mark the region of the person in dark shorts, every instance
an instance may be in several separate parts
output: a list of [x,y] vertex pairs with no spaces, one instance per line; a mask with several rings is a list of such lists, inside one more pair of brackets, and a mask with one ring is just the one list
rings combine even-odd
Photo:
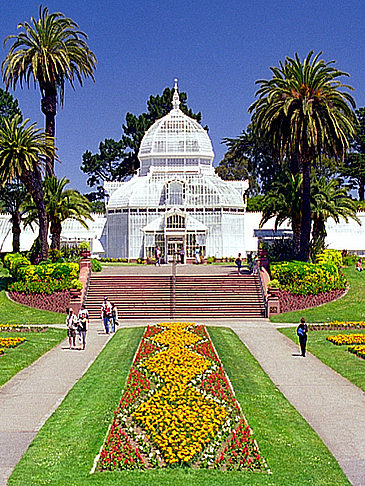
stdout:
[[302,317],[300,323],[297,328],[297,334],[299,338],[299,342],[301,350],[301,354],[304,358],[306,354],[306,349],[307,337],[308,327],[306,323],[305,324],[305,319],[306,318]]
[[237,259],[236,258],[235,263],[237,266],[238,275],[241,275],[241,271],[242,263],[241,253],[239,253]]

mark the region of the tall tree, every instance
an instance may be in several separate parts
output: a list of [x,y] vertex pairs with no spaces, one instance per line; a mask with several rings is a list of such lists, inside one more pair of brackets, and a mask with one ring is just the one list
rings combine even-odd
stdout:
[[3,119],[6,118],[10,119],[17,115],[22,116],[17,99],[14,99],[12,95],[5,91],[0,88],[0,127],[4,126],[3,125]]
[[356,214],[357,206],[356,202],[348,196],[348,189],[344,187],[340,187],[340,183],[337,179],[333,179],[328,182],[325,177],[312,177],[311,196],[312,217],[313,223],[311,247],[314,253],[324,248],[326,235],[325,223],[331,217],[337,224],[342,217],[347,223],[350,218],[361,224],[359,219]]
[[257,83],[261,85],[256,94],[258,98],[248,110],[253,113],[252,122],[257,133],[265,138],[281,159],[294,157],[302,171],[303,177],[302,213],[299,259],[308,261],[311,226],[310,185],[310,169],[315,158],[322,154],[342,160],[349,145],[348,138],[355,136],[355,119],[352,108],[356,105],[351,95],[339,89],[352,87],[341,83],[337,78],[349,75],[332,67],[334,61],[326,62],[318,57],[322,54],[314,55],[312,50],[302,63],[297,53],[294,58],[287,57],[284,63],[280,62],[280,67],[270,67],[273,75],[271,80],[258,80]]
[[[171,111],[174,90],[167,87],[163,91],[162,95],[150,96],[147,102],[147,112],[141,114],[137,116],[127,112],[125,122],[122,126],[123,131],[121,140],[105,139],[99,146],[99,153],[93,154],[89,151],[85,152],[82,157],[83,161],[80,169],[89,176],[87,182],[90,187],[96,187],[99,194],[103,197],[103,191],[102,186],[104,181],[121,181],[134,174],[139,167],[138,155],[140,144],[145,133],[154,122]],[[195,119],[200,123],[201,119],[201,112],[195,113],[187,106],[187,96],[185,92],[180,92],[180,109],[189,116]]]
[[20,239],[21,229],[22,213],[21,207],[27,194],[27,191],[24,185],[16,180],[12,183],[7,182],[4,186],[0,186],[0,205],[4,211],[10,214],[10,220],[12,227],[12,233],[13,235],[12,242],[13,252],[20,252]]
[[[57,96],[63,107],[65,82],[68,81],[74,89],[75,78],[82,85],[84,76],[94,78],[94,71],[96,64],[96,59],[94,54],[89,48],[86,41],[87,36],[72,19],[65,17],[64,13],[56,12],[50,14],[47,7],[40,6],[38,19],[31,17],[31,22],[18,23],[18,29],[23,29],[20,33],[8,36],[4,42],[4,46],[9,41],[14,41],[7,55],[2,64],[3,79],[7,88],[12,86],[13,90],[19,81],[21,88],[25,82],[29,86],[31,79],[38,84],[41,92],[41,109],[45,117],[45,131],[51,139],[55,139],[55,118],[57,110]],[[47,156],[47,175],[54,175],[54,158]]]
[[357,124],[355,137],[351,144],[352,151],[350,151],[345,159],[343,164],[340,169],[341,174],[346,177],[349,177],[351,181],[358,191],[358,196],[360,201],[364,201],[365,197],[365,107],[356,110]]
[[276,179],[281,169],[270,148],[264,140],[259,138],[253,130],[250,124],[246,131],[244,129],[240,136],[236,138],[224,138],[223,141],[227,146],[228,150],[216,168],[217,173],[223,180],[235,180],[248,179],[250,184],[248,194],[255,195],[261,192],[266,192],[272,181]]
[[299,256],[300,242],[300,235],[302,215],[301,216],[302,206],[301,198],[302,194],[303,177],[301,173],[294,174],[288,170],[284,170],[276,181],[274,181],[264,197],[262,203],[264,207],[260,224],[261,228],[270,218],[275,217],[275,230],[283,223],[288,220],[291,225],[293,233],[293,247],[295,259]]
[[[89,200],[77,191],[72,189],[65,189],[66,185],[71,181],[64,177],[59,180],[55,176],[47,178],[43,181],[44,201],[47,215],[50,226],[50,231],[52,239],[51,245],[51,249],[59,250],[61,241],[62,223],[69,218],[74,219],[87,229],[88,227],[86,220],[93,220],[91,213],[91,204]],[[36,204],[31,196],[25,203],[25,209],[27,213],[25,224],[29,224],[38,220],[38,213]]]
[[24,185],[32,196],[37,207],[39,224],[39,236],[41,244],[41,259],[47,259],[48,255],[48,245],[47,241],[48,225],[44,202],[44,198],[42,184],[41,172],[46,162],[46,157],[55,157],[54,140],[50,140],[48,136],[37,128],[35,123],[28,126],[28,119],[22,123],[19,114],[10,120],[6,119],[3,120],[3,126],[0,130],[0,183],[4,184],[15,179],[20,180]]

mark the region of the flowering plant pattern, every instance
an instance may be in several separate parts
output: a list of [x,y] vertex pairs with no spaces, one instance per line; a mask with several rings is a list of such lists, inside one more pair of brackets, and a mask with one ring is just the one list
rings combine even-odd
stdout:
[[125,390],[118,406],[97,463],[98,470],[132,469],[145,469],[185,465],[202,468],[267,470],[267,468],[235,397],[222,365],[211,342],[205,327],[189,323],[180,322],[176,323],[163,323],[147,327],[136,354],[129,374]]
[[335,336],[330,335],[326,339],[336,345],[360,345],[365,344],[365,334],[339,334]]
[[365,345],[360,345],[356,346],[349,346],[348,351],[364,359],[365,359]]

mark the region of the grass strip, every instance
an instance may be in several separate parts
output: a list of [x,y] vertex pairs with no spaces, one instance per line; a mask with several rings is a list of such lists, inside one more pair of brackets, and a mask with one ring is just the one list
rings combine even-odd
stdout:
[[165,470],[100,472],[90,475],[89,473],[96,455],[99,451],[119,399],[136,349],[143,332],[141,328],[119,330],[84,376],[73,388],[57,410],[50,418],[37,436],[9,479],[9,485],[72,485],[117,485],[134,486],[141,483],[146,486],[181,485],[201,486],[205,485],[230,486],[234,484],[277,485],[336,484],[336,486],[350,484],[334,459],[317,435],[280,393],[235,334],[228,329],[214,328],[210,330],[215,345],[230,376],[238,398],[273,474],[249,472],[227,472],[181,468]]
[[15,348],[5,349],[5,353],[0,358],[0,386],[4,385],[11,378],[20,371],[28,366],[63,340],[66,336],[65,330],[51,328],[42,332],[27,332],[23,333],[19,332],[1,332],[0,337],[25,337],[26,341]]
[[271,322],[298,322],[305,312],[307,322],[318,323],[337,320],[338,321],[360,321],[365,320],[365,310],[364,306],[365,294],[365,272],[358,272],[351,267],[345,267],[341,270],[349,283],[350,288],[347,294],[343,297],[337,300],[321,306],[309,309],[283,313],[270,317]]
[[[324,330],[309,332],[307,346],[308,350],[325,364],[355,385],[365,391],[365,361],[348,351],[348,345],[337,346],[326,340],[327,336],[341,334],[358,334],[364,332],[358,329],[348,329],[344,330],[334,330],[330,331]],[[279,331],[297,343],[296,328],[281,328]]]

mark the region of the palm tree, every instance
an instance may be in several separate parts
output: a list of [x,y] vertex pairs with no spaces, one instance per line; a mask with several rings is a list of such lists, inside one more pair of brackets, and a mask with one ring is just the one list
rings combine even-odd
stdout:
[[348,196],[348,191],[345,187],[340,187],[338,179],[333,179],[327,183],[325,176],[318,179],[313,177],[311,195],[312,216],[313,224],[311,246],[313,253],[323,249],[326,236],[325,222],[331,217],[337,224],[342,217],[347,223],[350,217],[360,224],[362,224],[356,214],[357,206],[356,202]]
[[12,120],[3,119],[3,126],[0,130],[0,183],[4,184],[8,181],[15,179],[19,179],[25,186],[34,199],[37,208],[39,225],[39,236],[41,244],[41,259],[47,259],[48,255],[48,245],[47,240],[48,226],[47,217],[44,204],[41,173],[45,163],[46,157],[50,157],[54,158],[55,154],[54,141],[49,138],[45,133],[36,128],[36,123],[27,126],[29,120],[27,119],[23,122],[18,114]]
[[[63,106],[65,81],[69,81],[73,89],[75,77],[82,86],[83,77],[91,77],[94,81],[94,71],[96,64],[96,58],[94,54],[89,48],[85,40],[87,36],[72,19],[66,18],[64,14],[57,12],[49,14],[48,8],[40,6],[38,21],[31,16],[31,23],[27,22],[18,24],[18,28],[24,29],[18,34],[9,36],[4,40],[4,45],[10,40],[15,40],[2,64],[2,74],[6,87],[14,88],[19,81],[21,88],[25,82],[29,86],[31,79],[38,83],[41,93],[41,109],[46,118],[45,131],[50,137],[55,138],[55,119],[57,108],[57,93],[61,106]],[[54,175],[54,158],[47,158],[47,175]]]
[[261,228],[270,218],[275,217],[275,229],[287,220],[291,223],[293,234],[293,247],[295,259],[298,257],[299,251],[301,220],[301,206],[302,184],[303,179],[302,174],[298,173],[294,175],[288,170],[284,171],[279,179],[273,182],[269,190],[265,195],[262,203],[264,207],[260,224]]
[[27,191],[24,185],[20,182],[16,180],[12,183],[7,182],[2,188],[0,185],[0,204],[3,210],[10,214],[11,216],[10,220],[12,225],[13,241],[12,245],[13,249],[13,252],[20,252],[20,239],[21,229],[22,213],[21,206],[27,194]]
[[257,133],[265,138],[281,159],[295,157],[303,173],[302,215],[299,258],[304,261],[308,260],[311,225],[310,186],[310,167],[316,157],[322,154],[342,159],[349,145],[348,138],[355,136],[355,117],[352,109],[355,105],[353,98],[347,93],[340,90],[340,88],[352,88],[341,83],[337,78],[349,75],[332,67],[334,61],[326,62],[318,57],[322,54],[314,55],[312,50],[302,63],[296,53],[294,58],[286,58],[284,64],[280,62],[280,67],[270,67],[273,75],[271,80],[258,80],[257,83],[261,85],[256,94],[258,98],[248,111],[253,112],[252,122]]
[[[74,219],[82,224],[86,228],[88,228],[86,221],[88,219],[93,220],[91,213],[91,203],[85,196],[81,195],[78,191],[70,189],[65,189],[65,187],[70,181],[64,177],[59,180],[55,176],[47,178],[43,181],[44,197],[44,201],[47,215],[50,226],[50,231],[52,238],[51,249],[59,250],[60,248],[62,226],[62,222],[69,218]],[[28,213],[24,224],[30,224],[38,219],[38,213],[35,203],[32,198],[29,198],[24,205],[24,210]]]

